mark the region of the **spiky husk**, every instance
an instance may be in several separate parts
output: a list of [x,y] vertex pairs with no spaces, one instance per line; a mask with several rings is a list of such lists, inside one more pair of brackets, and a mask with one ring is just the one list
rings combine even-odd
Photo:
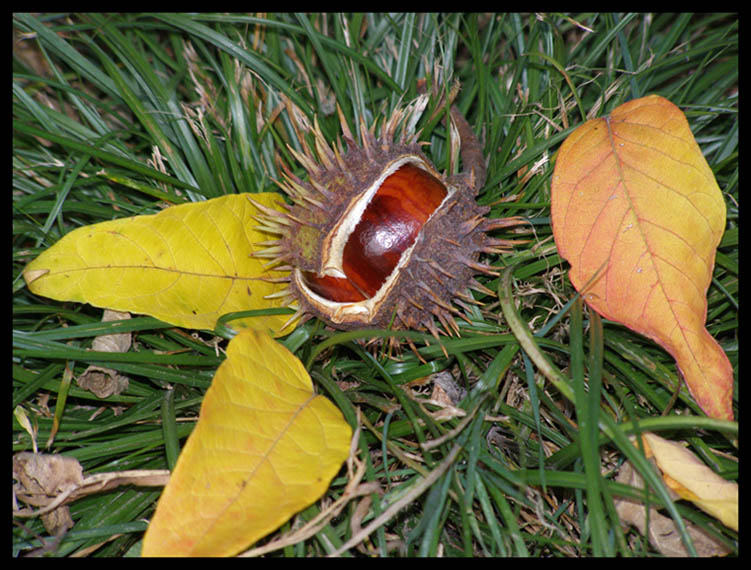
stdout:
[[[346,330],[363,327],[425,329],[438,336],[437,320],[448,334],[459,333],[456,317],[463,317],[468,305],[475,302],[467,288],[488,292],[473,276],[479,272],[496,275],[495,268],[479,262],[480,253],[494,253],[506,250],[512,242],[490,238],[485,232],[520,223],[520,219],[489,220],[484,217],[490,209],[475,202],[476,189],[485,181],[485,171],[480,145],[463,117],[452,109],[452,133],[461,137],[462,157],[466,172],[449,178],[436,171],[421,150],[414,126],[427,104],[427,96],[420,96],[408,106],[396,110],[381,126],[376,136],[374,124],[369,130],[364,123],[360,125],[361,146],[356,143],[341,112],[342,137],[348,148],[345,154],[341,142],[329,147],[316,121],[313,127],[300,110],[289,102],[287,108],[303,151],[290,150],[308,173],[306,182],[295,176],[286,165],[281,164],[284,180],[277,183],[295,203],[284,213],[266,211],[261,217],[263,228],[281,235],[279,241],[271,242],[258,255],[271,257],[277,269],[290,268],[289,288],[280,294],[299,305],[295,317],[309,318],[314,315],[337,328]],[[400,268],[387,294],[363,313],[348,314],[352,303],[322,304],[295,278],[297,269],[323,275],[325,252],[331,246],[330,235],[355,199],[374,184],[391,165],[404,159],[429,171],[449,189],[449,195],[422,228],[407,263]],[[310,134],[314,142],[315,152],[306,144]]]

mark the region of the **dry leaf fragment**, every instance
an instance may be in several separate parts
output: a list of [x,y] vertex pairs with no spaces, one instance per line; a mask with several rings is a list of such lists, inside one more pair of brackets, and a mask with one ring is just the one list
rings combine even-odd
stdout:
[[42,515],[41,518],[43,525],[50,535],[57,535],[66,531],[74,526],[74,522],[70,514],[70,510],[68,506],[64,505]]
[[[74,458],[59,455],[19,452],[13,456],[14,500],[14,516],[26,518],[40,516],[45,528],[50,534],[55,535],[72,527],[73,523],[67,504],[87,495],[106,491],[121,485],[164,486],[169,479],[169,470],[133,470],[118,472],[99,473],[84,477],[80,463]],[[15,508],[16,500],[35,507],[41,507],[37,510]]]
[[[80,388],[90,391],[100,398],[106,398],[112,395],[118,395],[127,389],[129,385],[129,378],[112,369],[91,365],[78,377],[77,382]],[[120,353],[129,351],[132,341],[132,333],[117,333],[97,336],[92,343],[92,350],[102,352],[115,352]],[[102,318],[102,322],[130,319],[131,315],[126,312],[121,312],[105,309]]]
[[121,375],[114,370],[97,366],[91,365],[78,377],[77,382],[80,388],[90,391],[100,398],[106,398],[112,395],[116,395],[121,393],[128,388],[129,384],[128,377]]
[[443,371],[431,375],[434,385],[434,392],[431,399],[445,402],[448,405],[456,406],[466,395],[466,390],[458,384],[451,373],[447,371]]
[[[104,352],[115,352],[120,353],[129,351],[132,341],[132,333],[118,333],[96,336],[92,343],[92,350]],[[121,320],[127,320],[131,318],[131,313],[115,311],[105,308],[101,321],[106,322]]]
[[38,450],[37,443],[37,435],[38,427],[35,421],[33,424],[26,411],[21,405],[17,405],[14,411],[14,417],[21,427],[28,433],[31,438],[32,448],[35,454]]
[[18,481],[17,496],[26,503],[37,506],[42,506],[48,504],[53,496],[74,486],[81,484],[83,480],[82,467],[76,459],[59,455],[39,454],[27,452],[19,452],[13,456],[13,476]]
[[[53,501],[55,496],[80,484],[83,479],[81,466],[75,459],[58,455],[51,455],[21,452],[14,455],[13,460],[13,476],[16,481],[13,488],[14,497],[29,505],[38,506],[47,506]],[[60,506],[42,515],[42,521],[48,533],[53,535],[72,527],[73,523],[67,506]]]
[[[617,499],[615,503],[616,510],[624,526],[630,525],[636,527],[640,533],[647,536],[651,545],[666,557],[687,557],[688,553],[682,540],[681,535],[672,519],[657,512],[657,508],[651,507],[649,511],[649,525],[647,529],[647,515],[645,506],[630,499]],[[700,528],[686,520],[687,529],[698,555],[703,557],[727,555],[730,551]],[[615,481],[639,488],[644,488],[643,479],[633,468],[630,462],[626,462],[621,467]]]
[[669,441],[652,433],[643,433],[644,445],[653,455],[657,465],[662,472],[667,485],[683,499],[688,500],[732,529],[738,530],[738,507],[739,493],[737,483],[722,478],[708,467],[688,449],[676,442]]

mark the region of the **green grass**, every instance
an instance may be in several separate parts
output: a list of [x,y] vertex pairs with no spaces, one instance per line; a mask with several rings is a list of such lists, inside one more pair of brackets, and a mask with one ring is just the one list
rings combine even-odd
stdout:
[[[100,324],[102,311],[87,305],[54,302],[29,293],[20,274],[25,264],[77,226],[157,211],[166,205],[238,192],[274,191],[277,153],[286,159],[291,130],[285,119],[269,121],[283,94],[318,118],[329,141],[339,132],[335,101],[351,125],[385,116],[401,98],[415,97],[418,78],[427,78],[449,91],[454,80],[462,84],[456,102],[484,141],[489,163],[487,183],[477,200],[492,207],[491,216],[522,215],[531,222],[531,242],[492,262],[509,269],[498,279],[483,279],[499,298],[486,297],[460,338],[447,338],[442,349],[424,333],[373,331],[339,333],[311,320],[283,341],[307,366],[318,389],[336,403],[353,425],[361,412],[360,458],[365,462],[364,482],[377,482],[382,491],[362,513],[351,503],[319,533],[270,555],[315,556],[334,552],[351,538],[355,520],[364,528],[410,491],[415,498],[344,555],[559,556],[659,556],[643,535],[619,525],[613,505],[615,495],[642,496],[612,480],[617,468],[627,457],[648,476],[650,505],[664,505],[665,487],[627,440],[628,434],[648,429],[684,442],[722,477],[738,479],[736,431],[703,416],[684,388],[666,415],[678,381],[673,359],[649,341],[570,302],[576,296],[553,242],[550,221],[550,180],[557,148],[576,125],[650,92],[665,96],[682,108],[727,200],[728,221],[708,295],[707,327],[738,366],[738,16],[715,14],[370,15],[33,15],[14,15],[13,110],[13,407],[21,406],[31,420],[39,450],[78,458],[86,473],[171,467],[219,362],[212,331],[180,331],[147,316],[116,324]],[[84,498],[69,505],[75,526],[56,543],[37,519],[13,519],[13,555],[28,554],[116,556],[135,552],[160,490],[128,487]],[[406,383],[447,371],[469,394],[463,405],[472,417],[437,421],[424,389]],[[77,377],[90,364],[105,365],[131,377],[128,391],[102,400],[66,381],[65,370]],[[737,555],[738,536],[686,502],[663,507],[683,534],[686,522],[705,528]],[[135,347],[121,355],[100,361],[86,352],[97,334],[130,331]],[[428,153],[440,170],[452,167],[441,114],[423,124]],[[33,450],[32,437],[13,419],[13,450]],[[323,499],[336,501],[348,480],[343,469]],[[319,513],[319,502],[300,514],[301,523]],[[61,424],[48,450],[46,446],[56,414]],[[443,436],[443,444],[426,449],[420,445]],[[437,477],[425,490],[419,487],[431,471]],[[290,522],[262,544],[293,528]],[[539,371],[551,364],[550,383]]]

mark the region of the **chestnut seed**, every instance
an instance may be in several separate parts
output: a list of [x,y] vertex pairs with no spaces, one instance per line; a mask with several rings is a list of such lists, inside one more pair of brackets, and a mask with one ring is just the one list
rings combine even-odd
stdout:
[[357,302],[365,300],[367,297],[359,290],[357,290],[349,279],[330,276],[324,276],[320,277],[311,272],[302,272],[304,280],[311,291],[325,299],[336,302]]
[[406,163],[385,179],[368,205],[347,241],[343,255],[343,268],[346,278],[327,276],[319,277],[309,271],[304,273],[305,281],[312,291],[326,299],[337,302],[356,302],[375,296],[387,278],[396,267],[405,251],[414,244],[421,228],[446,197],[447,191],[443,184],[431,174],[414,164]]

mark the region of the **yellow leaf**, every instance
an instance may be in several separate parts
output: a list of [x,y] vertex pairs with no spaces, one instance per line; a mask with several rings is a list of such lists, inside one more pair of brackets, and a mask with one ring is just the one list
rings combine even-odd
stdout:
[[229,343],[226,360],[220,367],[203,401],[199,422],[184,447],[144,538],[142,552],[143,556],[230,556],[236,554],[281,525],[294,514],[311,504],[322,495],[347,456],[352,432],[338,409],[326,398],[315,395],[311,381],[301,362],[267,334],[245,329]]
[[606,117],[588,121],[573,132],[562,145],[558,155],[551,190],[551,216],[556,244],[562,256],[570,262],[569,279],[590,306],[608,319],[619,322],[659,343],[674,357],[695,400],[709,416],[732,420],[733,368],[721,347],[705,328],[707,308],[706,293],[712,277],[716,250],[725,229],[726,209],[721,192],[681,110],[663,97],[652,95],[623,104]]
[[692,452],[680,444],[666,440],[652,433],[644,433],[643,438],[661,471],[666,482],[681,498],[693,502],[700,508],[734,530],[738,530],[738,502],[739,496],[737,483],[726,480],[715,473],[695,456]]
[[[651,506],[647,509],[642,501],[626,497],[618,497],[614,502],[614,506],[622,525],[630,525],[636,527],[641,534],[647,536],[651,545],[665,557],[688,557],[689,553],[682,539],[682,535],[673,519],[659,513],[657,508]],[[684,520],[685,527],[692,541],[698,556],[703,557],[728,555],[729,550],[722,541],[707,532],[700,525]],[[619,469],[615,479],[618,483],[622,483],[640,489],[644,489],[644,483],[642,477],[633,467],[629,461],[625,461]]]
[[[271,237],[254,229],[257,210],[245,194],[235,194],[200,202],[173,206],[155,214],[114,220],[76,229],[65,236],[26,267],[23,275],[32,293],[63,301],[87,302],[95,306],[150,315],[169,323],[188,328],[213,329],[219,316],[230,312],[281,307],[281,300],[265,300],[264,296],[280,291],[284,286],[258,278],[284,276],[280,271],[264,271],[263,261],[250,255],[257,248],[253,244]],[[286,314],[231,321],[232,326],[278,331],[289,318]],[[280,196],[274,193],[252,194],[253,199],[269,207],[278,207]]]

